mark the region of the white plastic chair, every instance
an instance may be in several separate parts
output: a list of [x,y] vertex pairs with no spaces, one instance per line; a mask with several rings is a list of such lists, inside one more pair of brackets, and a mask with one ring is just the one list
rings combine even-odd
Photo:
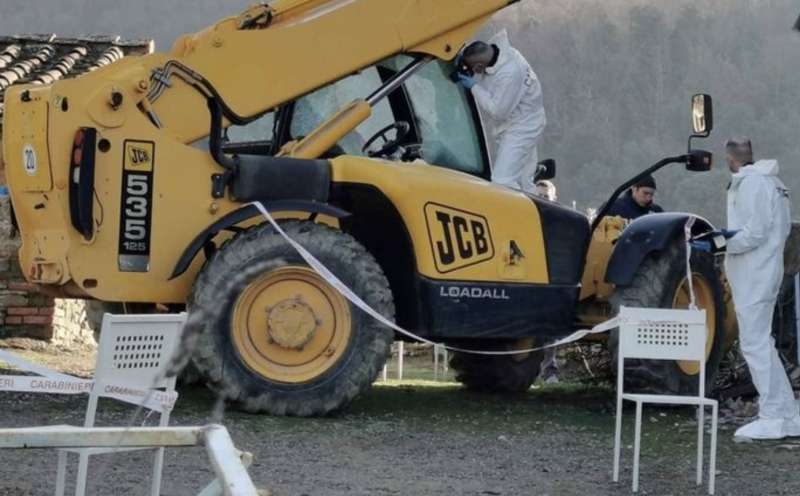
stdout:
[[[708,482],[710,494],[714,495],[715,487],[718,411],[718,401],[705,397],[706,323],[706,310],[677,310],[634,308],[621,307],[620,312],[618,365],[617,374],[617,402],[613,478],[614,482],[619,482],[619,476],[623,400],[636,402],[633,480],[633,492],[637,492],[639,485],[639,466],[642,418],[642,408],[644,403],[694,405],[698,407],[697,486],[702,485],[704,428],[705,407],[710,406],[712,410],[711,444]],[[660,360],[675,360],[698,361],[700,365],[698,396],[687,396],[624,393],[624,361],[629,358]]]
[[[152,389],[163,389],[165,393],[174,393],[176,377],[165,378],[163,374],[178,347],[186,314],[170,315],[165,314],[143,315],[118,315],[104,314],[97,355],[94,386],[90,392],[84,425],[87,429],[94,426],[99,396],[109,397],[133,403],[131,399],[120,396],[121,388],[146,392]],[[89,456],[106,453],[155,448],[131,448],[119,449],[107,448],[60,449],[58,455],[56,495],[63,496],[65,489],[67,454],[71,452],[80,455],[75,496],[84,496],[86,491]],[[155,450],[151,490],[152,496],[159,496],[164,452],[162,447]],[[172,405],[163,405],[158,426],[164,427],[168,425]]]

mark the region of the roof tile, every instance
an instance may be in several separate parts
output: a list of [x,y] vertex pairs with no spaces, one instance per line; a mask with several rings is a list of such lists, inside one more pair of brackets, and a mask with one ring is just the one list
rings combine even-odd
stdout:
[[53,34],[34,34],[20,36],[0,37],[0,123],[2,116],[5,90],[12,85],[24,83],[41,84],[49,84],[64,78],[71,78],[113,63],[129,55],[142,55],[153,52],[153,40],[123,40],[116,36],[84,36],[72,38],[58,37]]

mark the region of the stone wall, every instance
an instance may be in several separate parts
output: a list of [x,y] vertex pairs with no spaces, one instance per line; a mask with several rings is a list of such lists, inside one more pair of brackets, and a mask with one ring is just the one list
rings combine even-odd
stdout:
[[7,197],[0,196],[0,338],[25,337],[48,340],[66,345],[81,345],[94,343],[91,327],[86,312],[86,303],[80,300],[56,300],[38,292],[35,285],[26,282],[20,269],[17,254],[20,242],[11,222],[10,202]]
[[85,300],[69,299],[55,299],[55,308],[51,330],[50,341],[67,346],[93,346],[96,344],[93,332],[93,327],[89,317],[89,309],[88,304]]

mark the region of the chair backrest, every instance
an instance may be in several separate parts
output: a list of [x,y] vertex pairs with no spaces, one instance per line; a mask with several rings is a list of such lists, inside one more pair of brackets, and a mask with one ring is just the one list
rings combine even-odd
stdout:
[[183,326],[186,318],[185,314],[114,315],[104,314],[98,351],[95,375],[95,381],[107,384],[115,384],[146,389],[151,388],[166,388],[174,384],[174,378],[170,379],[165,378],[163,373],[169,365],[179,345]]
[[[704,395],[707,331],[705,310],[665,309],[621,307],[619,315],[619,326],[618,373],[620,377],[624,371],[624,360],[628,358],[695,361],[700,362],[700,394]],[[624,382],[620,380],[620,385]]]
[[705,360],[706,336],[706,310],[657,309],[622,307],[619,314],[620,324],[619,355],[624,358],[632,358],[700,361]]

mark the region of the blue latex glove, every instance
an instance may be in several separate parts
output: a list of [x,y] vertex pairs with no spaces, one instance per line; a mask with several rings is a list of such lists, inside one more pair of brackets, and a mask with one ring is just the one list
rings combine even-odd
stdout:
[[730,239],[736,235],[739,231],[740,230],[734,230],[722,229],[716,233],[725,237],[725,239]]
[[462,86],[468,90],[471,90],[477,83],[477,81],[473,78],[469,76],[463,74],[459,74],[459,82]]
[[710,241],[693,240],[689,242],[689,244],[693,250],[701,252],[712,253],[712,245]]

